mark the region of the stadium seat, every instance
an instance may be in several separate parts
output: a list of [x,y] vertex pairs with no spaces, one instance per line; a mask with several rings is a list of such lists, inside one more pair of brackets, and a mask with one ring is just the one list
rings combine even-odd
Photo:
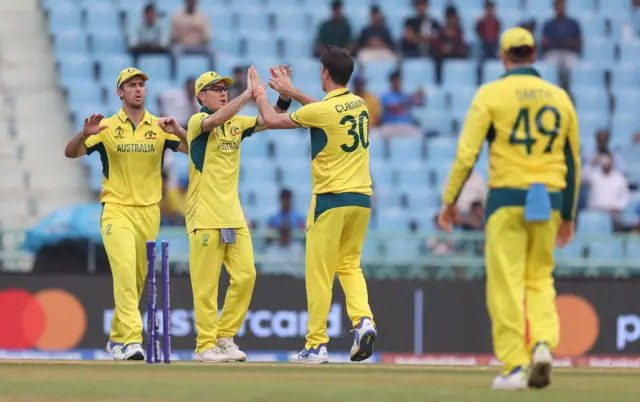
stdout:
[[624,248],[622,243],[618,240],[611,239],[606,241],[593,241],[589,243],[589,259],[603,259],[610,260],[619,259],[623,258],[624,254]]
[[124,69],[133,65],[133,61],[130,55],[124,54],[95,54],[95,60],[99,67],[100,71],[100,82],[108,87],[115,88],[115,85],[118,74]]
[[637,114],[637,106],[640,101],[640,89],[636,89],[620,90],[616,91],[614,95],[615,101],[615,110],[617,113],[628,114]]
[[[435,67],[433,61],[429,59],[407,59],[402,63],[403,87],[405,91],[412,92],[418,88],[432,87],[436,85],[435,72]],[[427,94],[430,98],[431,93]]]
[[431,139],[427,142],[428,159],[431,165],[454,160],[457,152],[457,139],[453,137],[443,137],[445,136]]
[[606,17],[615,17],[628,16],[631,11],[631,2],[624,0],[608,0],[604,1],[600,0],[599,2],[600,8],[599,6],[598,12]]
[[580,23],[581,28],[582,32],[583,38],[589,38],[586,40],[591,40],[591,38],[604,38],[607,36],[606,19],[601,15],[597,15],[590,13],[582,13],[575,15]]
[[394,265],[411,265],[419,263],[420,259],[420,240],[414,237],[402,237],[391,239],[385,242],[386,258],[387,263]]
[[241,32],[262,32],[261,38],[265,36],[264,34],[272,29],[270,14],[259,8],[249,8],[238,5],[233,2],[237,17],[237,29]]
[[621,136],[629,138],[636,132],[640,131],[640,119],[638,119],[637,114],[631,113],[615,113],[612,118],[611,130],[613,136]]
[[241,170],[241,180],[244,185],[250,183],[256,186],[260,186],[273,185],[276,181],[276,166],[272,161],[265,159],[251,158],[253,159],[247,159],[242,161]]
[[630,63],[625,63],[623,64],[617,64],[611,67],[611,86],[615,94],[619,90],[625,90],[629,88],[640,88],[640,73],[635,65]]
[[501,78],[504,75],[505,71],[503,64],[497,60],[488,60],[483,63],[482,68],[482,82],[485,83]]
[[62,2],[49,10],[48,18],[49,20],[49,29],[54,36],[58,35],[60,31],[74,29],[80,29],[82,25],[81,10],[74,2]]
[[392,208],[400,208],[400,202],[401,196],[397,189],[392,187],[384,186],[376,186],[375,191],[375,204],[377,209],[382,210]]
[[388,83],[389,81],[389,75],[398,68],[397,63],[392,61],[382,61],[372,62],[374,61],[366,63],[363,67],[363,73],[369,84],[374,83],[381,83],[379,82]]
[[476,92],[476,87],[464,86],[451,86],[446,88],[449,93],[451,100],[451,108],[454,113],[462,114],[463,121],[474,97]]
[[309,159],[302,159],[298,159],[290,160],[280,164],[281,174],[280,186],[292,189],[297,189],[298,191],[311,192],[311,172]]
[[572,92],[576,109],[578,111],[578,115],[583,114],[580,112],[595,110],[609,111],[609,98],[607,93],[603,87],[591,86],[593,87],[578,87],[576,88],[572,87]]
[[[226,57],[227,56],[240,57],[241,53],[241,39],[238,35],[223,31],[215,34],[212,41],[213,43],[213,48],[216,52],[220,53]],[[218,56],[216,62],[217,62],[224,57],[219,57]]]
[[582,211],[578,217],[577,228],[578,233],[583,234],[601,235],[604,234],[612,233],[613,229],[613,225],[611,216],[608,212],[590,211]]
[[99,2],[92,2],[91,6],[90,6],[85,9],[86,17],[86,26],[91,27],[94,32],[98,29],[101,29],[111,31],[118,30],[122,28],[119,11],[111,4]]
[[476,65],[474,62],[467,60],[446,60],[443,65],[443,85],[448,86],[466,86],[475,87],[477,83]]
[[141,55],[139,58],[137,67],[155,80],[162,81],[171,81],[171,62],[168,56],[162,55]]
[[504,10],[521,10],[524,3],[522,0],[495,0],[496,8],[500,13]]
[[626,40],[619,43],[620,53],[620,58],[622,62],[637,63],[637,58],[640,53],[640,39],[633,39],[631,40]]
[[568,244],[563,248],[557,248],[556,250],[557,252],[556,257],[562,262],[563,259],[578,259],[584,257],[585,245],[580,239],[574,239]]
[[184,0],[156,0],[156,6],[159,11],[169,14],[173,14],[176,11],[184,6]]
[[537,62],[534,66],[538,71],[543,78],[548,81],[555,84],[559,84],[559,80],[558,69],[554,64],[542,62]]
[[428,135],[436,132],[439,135],[451,135],[453,129],[452,122],[452,118],[448,111],[435,110],[429,109],[416,109],[414,115],[423,132],[424,132]]
[[59,76],[61,85],[66,88],[72,83],[77,80],[93,81],[94,77],[93,70],[94,66],[92,60],[84,54],[77,54],[69,55],[61,60],[59,66]]
[[281,56],[279,42],[270,36],[260,35],[253,31],[242,33],[244,44],[244,56],[251,58],[257,61],[263,58],[277,58]]
[[91,48],[93,53],[104,54],[108,53],[117,54],[121,54],[126,53],[127,50],[125,44],[125,40],[119,30],[105,30],[98,28],[93,31],[90,35]]
[[394,183],[395,179],[395,175],[393,171],[385,164],[377,164],[372,163],[370,166],[370,172],[374,186],[376,190],[381,187],[390,186]]
[[284,57],[287,63],[293,63],[296,59],[308,57],[312,55],[313,44],[313,40],[309,38],[306,38],[304,34],[300,35],[293,34],[290,38],[281,39],[284,44]]
[[613,62],[615,58],[614,54],[615,50],[615,45],[612,41],[602,38],[591,38],[583,44],[583,57],[585,61],[600,62]]
[[578,87],[594,87],[600,85],[604,90],[605,83],[604,76],[604,72],[598,64],[586,62],[582,62],[572,67],[570,75],[570,83],[571,89]]
[[400,137],[395,137],[390,139],[390,155],[392,162],[393,160],[408,162],[419,161],[424,158],[424,142],[422,138]]
[[[403,194],[407,196],[409,210],[420,213],[427,207],[434,207],[438,206],[439,198],[440,198],[439,194],[435,193],[430,189],[426,187],[426,180],[424,187],[412,187],[403,189]],[[426,179],[426,174],[422,173],[425,178]]]
[[184,83],[189,78],[197,79],[202,74],[210,69],[210,63],[208,57],[204,55],[182,55],[177,62],[177,74],[176,79],[179,84]]
[[377,209],[377,225],[378,229],[383,231],[408,232],[409,228],[410,218],[401,208],[383,208],[381,207]]
[[411,162],[409,163],[401,161],[391,165],[387,165],[389,169],[392,165],[394,167],[398,177],[397,184],[406,190],[412,188],[416,189],[425,188],[428,186],[428,182],[427,165],[423,162]]
[[54,39],[54,51],[57,59],[59,60],[64,57],[65,54],[83,52],[87,52],[87,39],[84,31],[76,28],[69,28],[71,29],[62,30],[57,33]]
[[450,172],[453,159],[445,165],[433,166],[429,174],[430,178],[431,188],[437,191],[441,191],[443,187],[445,182],[447,179]]

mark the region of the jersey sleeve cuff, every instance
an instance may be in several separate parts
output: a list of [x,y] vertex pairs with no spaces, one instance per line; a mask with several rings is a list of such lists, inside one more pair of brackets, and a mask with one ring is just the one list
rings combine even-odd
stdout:
[[303,124],[299,121],[299,119],[295,114],[295,112],[291,113],[289,115],[292,121],[293,121],[301,127],[304,128],[309,128]]

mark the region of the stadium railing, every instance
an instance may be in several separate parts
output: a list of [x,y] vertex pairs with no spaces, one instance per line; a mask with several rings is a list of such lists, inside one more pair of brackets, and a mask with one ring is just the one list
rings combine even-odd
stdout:
[[[369,230],[361,264],[367,277],[382,279],[470,280],[483,278],[485,274],[484,245],[484,236],[482,232],[456,232],[451,235],[440,232],[426,234],[402,232],[390,232]],[[560,277],[585,277],[589,278],[610,277],[621,279],[640,276],[640,234],[618,234],[602,236],[579,234],[566,249],[556,249],[556,265],[555,276]],[[298,253],[291,255],[268,249],[270,244],[275,244],[279,238],[277,232],[270,230],[252,230],[256,266],[259,274],[285,274],[304,277],[304,231],[294,232],[292,241],[299,242]],[[21,249],[27,233],[25,229],[0,228],[0,271],[28,273],[32,270],[37,254]],[[170,241],[170,267],[175,274],[188,274],[188,243],[183,227],[162,227],[158,239]],[[98,253],[102,244],[87,240],[87,272],[94,272]]]

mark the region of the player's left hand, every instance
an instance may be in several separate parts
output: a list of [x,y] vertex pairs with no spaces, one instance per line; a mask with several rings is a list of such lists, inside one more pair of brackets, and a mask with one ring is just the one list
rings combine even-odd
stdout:
[[181,128],[175,118],[167,117],[163,117],[158,119],[158,126],[159,126],[166,132],[172,134],[177,134],[180,132]]
[[439,226],[448,233],[452,233],[453,228],[452,225],[459,225],[460,221],[457,206],[453,205],[444,205],[439,213],[437,221],[438,225]]
[[251,66],[248,71],[248,75],[250,82],[250,86],[252,89],[254,97],[261,93],[263,94],[266,87],[266,85],[263,85],[261,79],[257,70],[254,66]]
[[292,69],[285,65],[281,65],[277,68],[271,68],[270,71],[271,76],[269,82],[270,87],[278,92],[282,95],[289,96],[292,92],[294,88],[291,78],[292,74]]

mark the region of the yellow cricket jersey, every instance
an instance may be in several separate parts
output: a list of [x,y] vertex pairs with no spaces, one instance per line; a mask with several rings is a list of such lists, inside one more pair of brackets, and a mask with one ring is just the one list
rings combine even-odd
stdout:
[[240,203],[238,189],[241,141],[256,132],[257,118],[238,115],[233,117],[220,126],[215,128],[209,132],[201,132],[202,121],[214,112],[206,108],[202,108],[201,112],[192,116],[188,124],[188,137],[190,160],[190,177],[187,198],[186,223],[187,233],[200,229],[240,228],[247,226]]
[[372,191],[371,187],[372,183],[369,170],[369,115],[365,100],[349,92],[345,87],[328,93],[322,101],[306,105],[290,115],[291,119],[304,128],[310,128],[311,136],[311,152],[312,190],[314,194],[337,193],[345,193],[350,192],[371,195]]
[[136,127],[121,108],[118,113],[101,121],[100,125],[108,127],[96,135],[91,136],[84,142],[88,153],[99,152],[103,168],[103,181],[101,197],[101,203],[113,203],[129,206],[147,206],[157,204],[162,199],[162,181],[161,174],[164,157],[164,151],[168,148],[176,151],[181,141],[177,136],[167,133],[158,126],[157,122],[158,118],[146,111],[140,126]]
[[543,80],[534,68],[524,67],[507,72],[503,78],[486,84],[479,88],[473,100],[459,141],[456,159],[449,178],[443,201],[447,206],[455,203],[462,187],[474,166],[484,141],[489,141],[489,188],[494,189],[513,189],[526,190],[531,184],[538,183],[545,184],[550,193],[558,193],[558,203],[564,220],[575,219],[580,180],[579,133],[578,121],[573,104],[565,90]]

